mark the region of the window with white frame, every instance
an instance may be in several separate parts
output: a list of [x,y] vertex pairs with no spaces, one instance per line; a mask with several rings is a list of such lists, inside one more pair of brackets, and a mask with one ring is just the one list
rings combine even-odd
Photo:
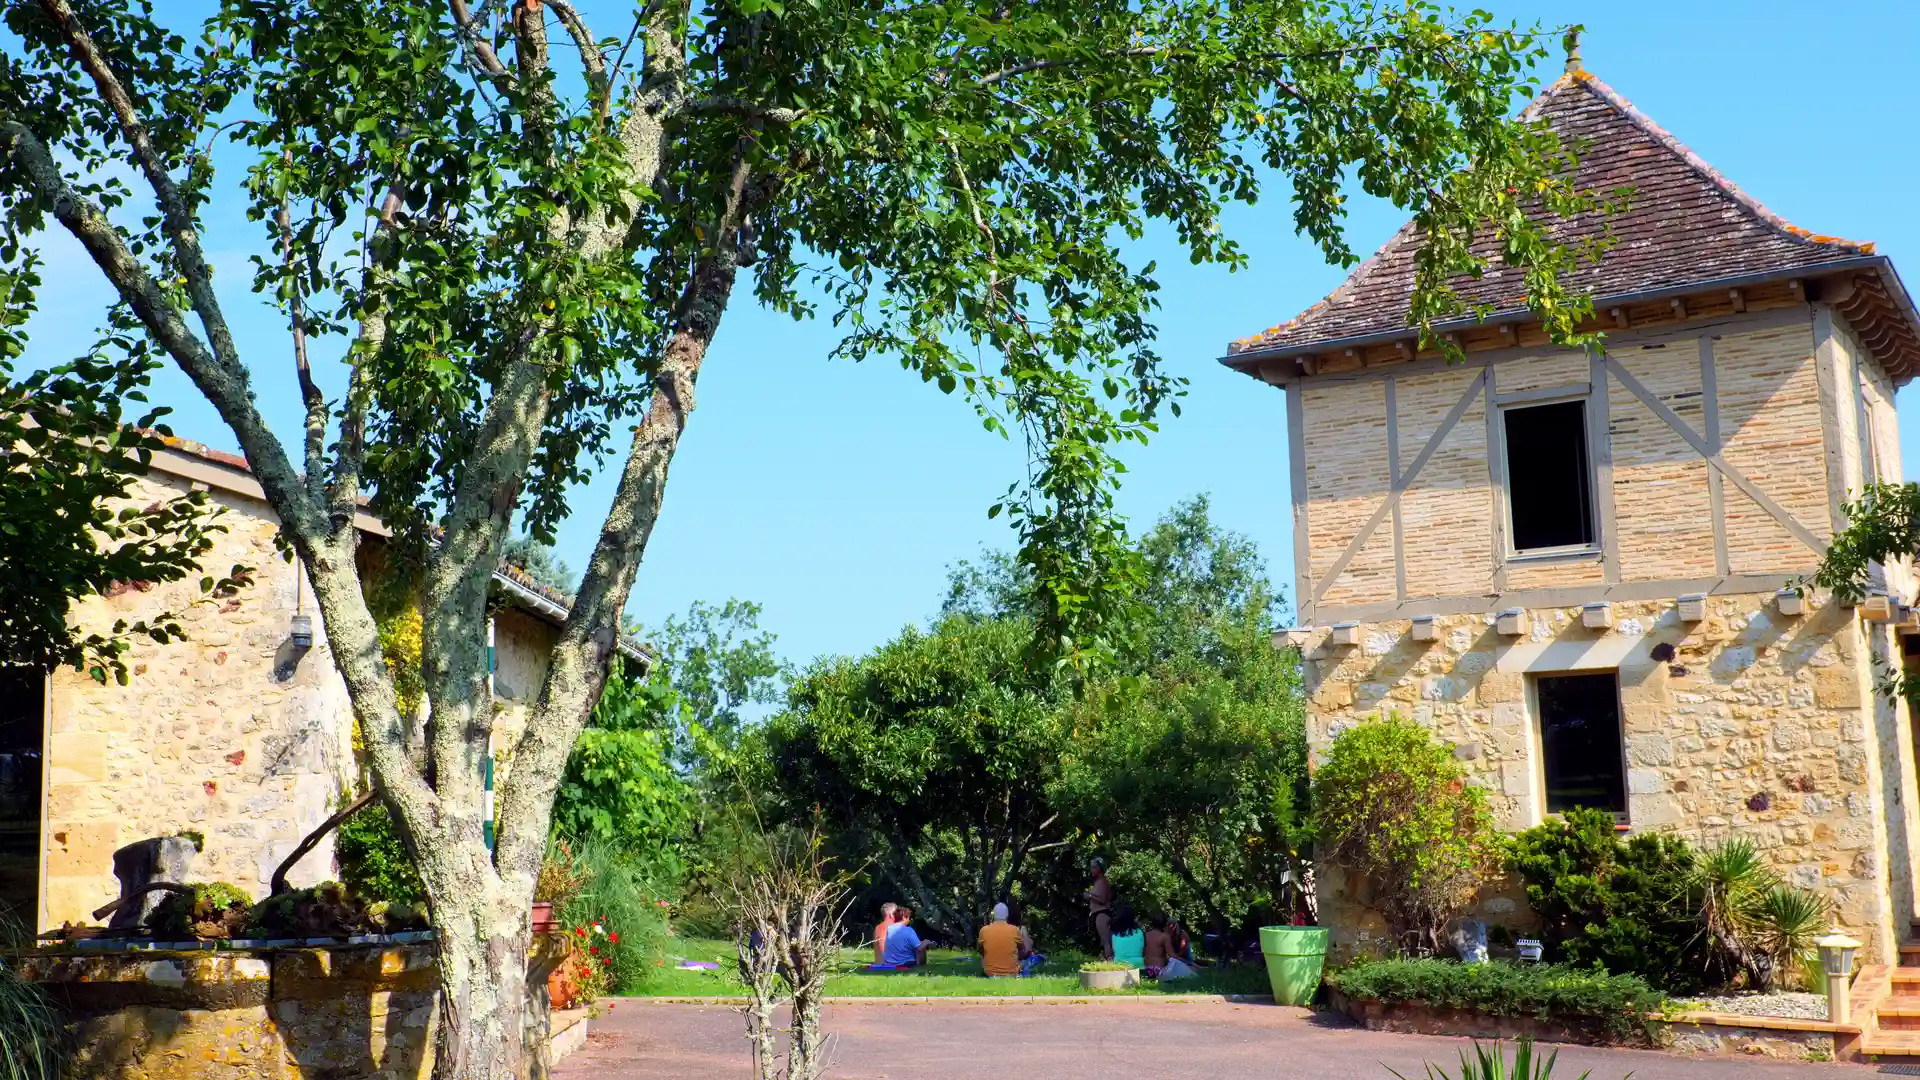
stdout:
[[1591,463],[1588,448],[1587,404],[1584,398],[1546,403],[1506,406],[1502,414],[1510,543],[1514,554],[1531,554],[1592,549],[1597,544]]

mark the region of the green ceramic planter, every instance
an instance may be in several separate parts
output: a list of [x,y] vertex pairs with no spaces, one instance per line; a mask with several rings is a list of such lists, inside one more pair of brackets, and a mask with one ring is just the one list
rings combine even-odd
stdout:
[[1328,930],[1319,927],[1269,926],[1260,929],[1261,946],[1276,1004],[1303,1006],[1312,1003],[1320,984],[1328,942]]

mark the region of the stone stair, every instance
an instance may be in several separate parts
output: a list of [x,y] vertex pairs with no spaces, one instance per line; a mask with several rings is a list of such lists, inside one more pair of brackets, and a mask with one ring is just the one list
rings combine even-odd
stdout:
[[1851,993],[1853,1018],[1862,1028],[1860,1053],[1869,1060],[1920,1064],[1920,965],[1908,966],[1905,947],[1899,967],[1877,965],[1864,967],[1855,981]]

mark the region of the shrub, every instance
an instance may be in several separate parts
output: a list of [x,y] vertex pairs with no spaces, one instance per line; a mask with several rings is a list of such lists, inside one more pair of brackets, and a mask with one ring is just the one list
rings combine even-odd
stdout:
[[1698,921],[1716,968],[1730,976],[1743,973],[1750,988],[1763,991],[1772,989],[1778,975],[1790,973],[1796,957],[1811,950],[1827,915],[1827,903],[1811,893],[1786,886],[1747,839],[1734,837],[1704,852],[1695,875]]
[[149,918],[150,929],[157,935],[168,938],[220,939],[238,936],[244,931],[253,902],[249,893],[237,886],[222,882],[192,884],[190,893],[167,893],[155,907]]
[[1087,962],[1080,965],[1079,971],[1091,973],[1134,970],[1133,965],[1124,962],[1103,960]]
[[611,988],[621,992],[640,986],[663,957],[668,936],[667,902],[643,870],[611,844],[590,840],[577,844],[570,853],[573,874],[580,884],[571,897],[557,902],[558,915],[573,937],[590,940],[586,946]]
[[325,882],[312,888],[296,890],[271,897],[253,908],[248,918],[245,932],[250,937],[277,938],[337,937],[369,932],[374,926],[362,902],[338,882]]
[[1660,1013],[1667,999],[1641,978],[1561,965],[1518,965],[1501,962],[1468,964],[1436,959],[1397,959],[1360,962],[1328,974],[1327,985],[1353,999],[1390,1002],[1421,1002],[1435,1007],[1470,1010],[1497,1015],[1595,1021],[1603,1033],[1615,1039],[1641,1039],[1648,1035],[1647,1019]]
[[1393,717],[1356,726],[1337,736],[1312,782],[1313,825],[1318,855],[1349,872],[1372,880],[1374,900],[1371,905],[1385,918],[1399,947],[1421,955],[1438,951],[1447,922],[1471,896],[1497,862],[1498,842],[1482,790],[1469,784],[1461,765],[1419,725]]
[[1507,867],[1523,881],[1529,905],[1542,921],[1542,939],[1549,959],[1655,979],[1674,993],[1698,989],[1708,975],[1708,953],[1694,917],[1695,855],[1684,841],[1662,834],[1640,834],[1622,844],[1609,813],[1591,809],[1573,809],[1556,821],[1548,821],[1511,838]]
[[342,823],[336,834],[336,854],[343,883],[357,896],[370,900],[380,900],[417,906],[425,902],[425,887],[419,876],[411,853],[407,848],[385,804],[377,799]]

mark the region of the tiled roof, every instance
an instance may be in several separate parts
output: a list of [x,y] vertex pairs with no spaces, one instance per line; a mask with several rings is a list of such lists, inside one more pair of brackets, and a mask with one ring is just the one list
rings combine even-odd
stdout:
[[[494,584],[501,587],[516,604],[552,625],[562,625],[573,602],[573,596],[537,581],[522,568],[503,560],[492,574]],[[212,448],[201,443],[169,435],[161,438],[168,449],[245,474],[245,484],[253,485],[249,464],[244,457]],[[624,656],[651,665],[653,657],[647,646],[637,638],[622,634],[617,645]],[[246,493],[262,499],[256,486],[250,486]],[[165,471],[169,468],[164,460],[156,460],[155,467]],[[368,502],[363,496],[360,500],[363,510]],[[375,521],[369,517],[362,521]]]
[[[1872,255],[1873,245],[1814,234],[1786,222],[1725,178],[1600,80],[1578,70],[1565,75],[1527,107],[1525,118],[1544,118],[1578,154],[1577,183],[1582,189],[1604,194],[1631,186],[1631,206],[1617,214],[1587,213],[1555,224],[1555,235],[1563,242],[1576,242],[1611,232],[1614,242],[1598,264],[1583,262],[1562,277],[1570,289],[1602,298],[1758,275],[1785,275]],[[1409,223],[1326,298],[1288,322],[1233,344],[1231,353],[1287,350],[1407,328],[1408,299],[1414,283],[1419,236]],[[1463,278],[1452,284],[1464,304],[1491,304],[1497,313],[1524,310],[1522,273],[1494,262],[1480,279]]]

